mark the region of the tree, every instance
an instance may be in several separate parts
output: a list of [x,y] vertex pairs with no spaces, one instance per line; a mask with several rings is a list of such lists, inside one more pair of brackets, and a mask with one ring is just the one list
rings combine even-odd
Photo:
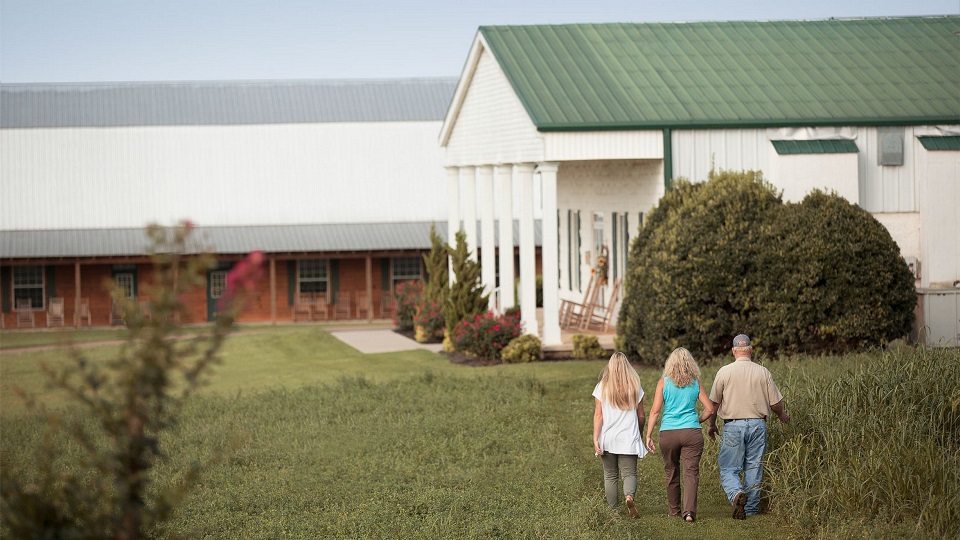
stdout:
[[[128,331],[126,341],[112,361],[102,364],[88,361],[79,349],[73,349],[74,365],[62,370],[45,369],[53,385],[65,391],[83,413],[64,418],[50,411],[40,410],[49,420],[49,431],[37,453],[39,476],[26,478],[6,467],[0,468],[0,498],[4,528],[18,538],[100,538],[137,539],[167,519],[204,467],[196,464],[175,480],[152,477],[153,466],[165,458],[162,450],[163,434],[176,425],[184,402],[206,381],[242,304],[263,274],[263,254],[254,251],[229,273],[217,321],[210,331],[184,340],[177,334],[178,316],[187,314],[181,298],[188,291],[205,284],[205,274],[216,262],[208,255],[189,255],[201,251],[190,238],[194,226],[187,221],[172,229],[148,226],[155,283],[149,289],[149,302],[144,309],[114,288],[114,300],[122,303]],[[61,468],[58,453],[65,436],[82,449],[82,461]],[[28,401],[30,408],[40,407]]]
[[488,302],[488,295],[483,294],[483,286],[481,282],[481,268],[478,262],[469,258],[466,243],[466,234],[459,230],[456,234],[456,247],[447,246],[450,255],[453,277],[444,311],[447,335],[445,343],[449,349],[449,335],[462,321],[471,319],[487,310]]

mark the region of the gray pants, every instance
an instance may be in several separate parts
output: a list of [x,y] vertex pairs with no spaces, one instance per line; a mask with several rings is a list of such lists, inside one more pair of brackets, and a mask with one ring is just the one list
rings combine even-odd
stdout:
[[638,485],[637,474],[638,455],[613,454],[606,451],[601,457],[604,473],[604,486],[607,503],[612,507],[618,507],[618,479],[623,478],[623,491],[625,496],[634,496]]

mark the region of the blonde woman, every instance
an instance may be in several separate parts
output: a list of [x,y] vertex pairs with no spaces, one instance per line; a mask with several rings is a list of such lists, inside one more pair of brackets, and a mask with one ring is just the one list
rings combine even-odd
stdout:
[[[714,405],[707,395],[705,388],[700,383],[700,371],[691,353],[683,347],[674,350],[667,359],[662,377],[658,382],[650,415],[651,419],[646,430],[646,446],[651,453],[656,450],[652,437],[652,431],[662,410],[663,417],[660,427],[659,439],[664,466],[667,491],[668,514],[672,516],[681,516],[681,488],[680,475],[682,470],[683,481],[682,498],[682,517],[687,522],[695,522],[697,511],[697,495],[699,480],[699,467],[704,445],[701,424],[714,414]],[[703,404],[704,412],[698,416],[696,409],[697,400]]]
[[645,421],[643,402],[644,392],[640,384],[639,375],[622,352],[615,352],[602,373],[600,381],[594,389],[595,407],[593,436],[595,454],[602,458],[605,494],[608,505],[615,508],[618,504],[618,473],[622,480],[626,506],[630,515],[635,518],[639,516],[634,500],[637,484],[637,461],[648,453],[641,442],[641,434]]

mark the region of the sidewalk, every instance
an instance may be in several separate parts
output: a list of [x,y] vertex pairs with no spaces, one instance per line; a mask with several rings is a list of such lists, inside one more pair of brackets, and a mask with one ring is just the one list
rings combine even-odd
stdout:
[[335,330],[331,329],[330,334],[346,344],[365,354],[392,352],[420,349],[429,350],[433,352],[440,352],[442,344],[422,344],[397,333],[388,328],[382,328],[370,329],[366,328],[348,329],[344,328]]

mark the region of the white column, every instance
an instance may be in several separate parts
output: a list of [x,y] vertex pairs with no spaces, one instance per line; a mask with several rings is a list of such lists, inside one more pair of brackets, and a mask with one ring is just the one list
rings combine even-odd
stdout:
[[476,167],[462,167],[461,171],[463,203],[462,207],[463,215],[463,229],[466,234],[466,240],[469,257],[476,261],[477,257],[477,231],[476,208]]
[[557,172],[559,164],[555,162],[546,162],[538,165],[537,169],[541,176],[543,209],[542,224],[542,264],[543,286],[543,345],[557,345],[561,343],[561,335],[559,323],[559,248],[557,205]]
[[[458,167],[446,167],[448,183],[448,216],[447,243],[452,246],[455,246],[456,240],[456,232],[460,230],[460,180],[459,182],[460,170]],[[452,267],[452,261],[448,258],[448,274],[452,283],[454,277]]]
[[481,229],[480,237],[481,243],[481,278],[485,291],[488,295],[488,310],[496,310],[496,245],[494,215],[494,199],[493,170],[492,166],[481,166],[476,169],[476,177],[479,203],[480,207]]
[[533,174],[534,168],[532,164],[519,164],[514,166],[518,179],[520,194],[520,294],[521,320],[527,334],[539,335],[536,307],[536,286],[535,282],[536,270],[534,219]]
[[514,282],[515,278],[514,263],[513,220],[513,194],[512,183],[513,167],[509,165],[502,165],[497,167],[496,173],[500,188],[499,255],[501,309],[505,310],[516,305],[514,293]]

